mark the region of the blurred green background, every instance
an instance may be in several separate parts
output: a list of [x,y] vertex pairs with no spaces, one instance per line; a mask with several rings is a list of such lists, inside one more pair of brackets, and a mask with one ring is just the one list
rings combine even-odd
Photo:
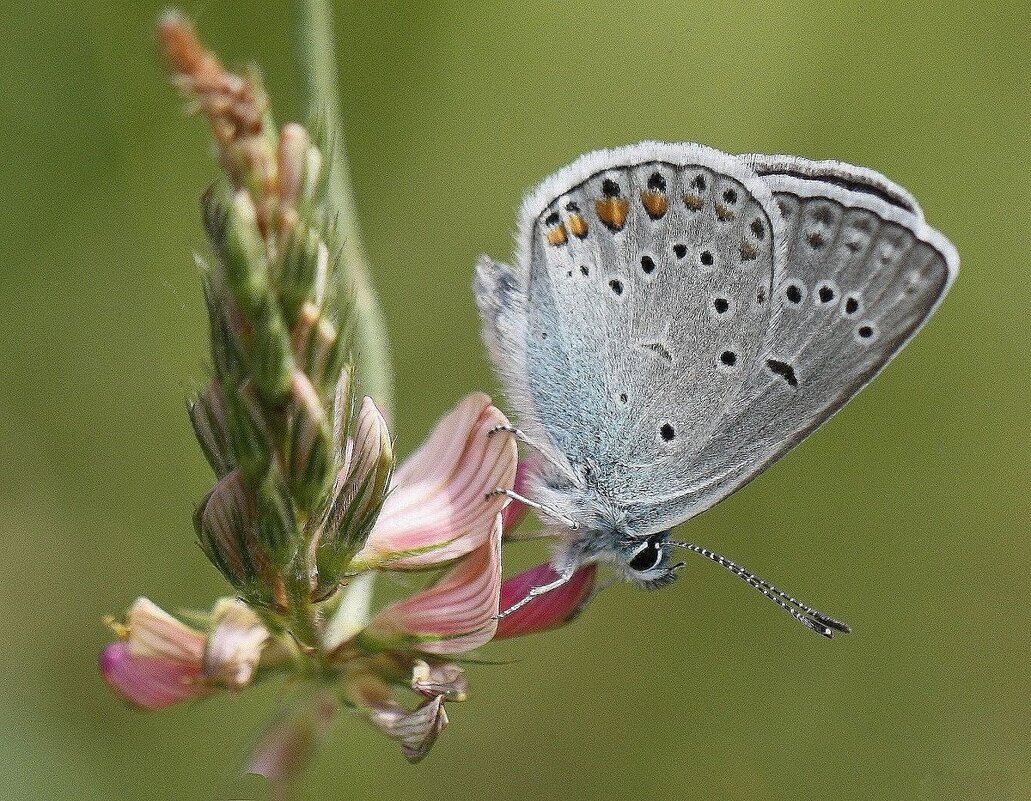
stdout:
[[[497,386],[483,354],[469,284],[476,254],[510,255],[514,211],[525,188],[585,150],[648,138],[700,141],[731,151],[785,152],[871,164],[908,187],[962,254],[963,272],[938,315],[882,377],[818,434],[745,490],[681,530],[854,624],[854,635],[831,644],[811,635],[720,571],[697,562],[671,590],[652,594],[614,587],[567,630],[497,646],[485,654],[515,664],[472,668],[473,699],[451,707],[451,725],[426,763],[411,768],[390,743],[353,718],[338,726],[308,785],[308,798],[434,798],[1031,799],[1028,450],[1029,61],[1030,35],[1027,3],[583,2],[405,3],[401,9],[370,1],[339,3],[340,71],[359,209],[395,347],[398,447],[406,454],[460,394]],[[94,662],[108,635],[99,619],[145,593],[164,606],[205,606],[226,587],[194,544],[189,513],[212,481],[184,415],[184,398],[202,380],[206,330],[192,250],[203,245],[197,198],[216,173],[202,121],[186,119],[155,62],[151,27],[158,3],[8,3],[0,52],[0,248],[3,276],[0,286],[0,572],[5,624],[0,689],[0,798],[177,799],[263,797],[261,782],[233,780],[233,769],[276,694],[272,687],[154,714],[133,713],[107,693]],[[281,122],[300,114],[288,3],[193,3],[185,8],[229,63],[260,62]],[[524,545],[514,568],[542,555]]]

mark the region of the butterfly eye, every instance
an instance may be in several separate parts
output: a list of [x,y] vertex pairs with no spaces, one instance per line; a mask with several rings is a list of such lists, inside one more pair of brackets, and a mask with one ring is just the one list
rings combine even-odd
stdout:
[[633,570],[639,572],[646,572],[653,569],[659,565],[663,557],[662,551],[657,546],[654,541],[649,540],[633,557],[627,564]]

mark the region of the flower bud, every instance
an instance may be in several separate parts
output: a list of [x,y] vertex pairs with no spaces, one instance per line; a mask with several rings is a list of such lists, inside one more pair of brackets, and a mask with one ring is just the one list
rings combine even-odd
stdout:
[[207,234],[218,257],[221,275],[245,317],[252,319],[257,309],[269,297],[268,272],[265,245],[257,226],[256,209],[250,195],[243,189],[230,193],[224,184],[218,184],[202,195],[203,217]]
[[224,387],[222,392],[228,432],[236,465],[250,486],[257,486],[263,481],[273,458],[274,442],[257,395],[249,381],[239,385]]
[[288,392],[294,367],[289,332],[270,284],[265,245],[258,227],[254,202],[245,190],[238,190],[227,197],[223,186],[206,192],[203,199],[205,225],[220,266],[219,277],[225,284],[249,326],[247,347],[250,371],[256,388],[264,399],[273,404],[281,402]]
[[306,302],[299,312],[292,331],[292,345],[295,360],[320,393],[334,384],[340,378],[343,354],[343,338],[333,323],[323,315],[313,302]]
[[333,499],[321,524],[316,547],[316,560],[320,591],[327,592],[338,583],[343,572],[348,568],[353,556],[364,545],[384,502],[394,462],[393,450],[386,423],[372,399],[366,396],[355,420],[353,438],[346,465],[339,471],[333,491]]
[[308,697],[294,702],[292,706],[284,710],[262,735],[254,749],[245,769],[246,773],[261,775],[274,784],[282,785],[296,779],[304,771],[326,736],[338,710],[338,703],[327,690],[316,690]]
[[279,188],[278,192],[281,209],[286,210],[295,207],[301,194],[307,168],[307,157],[310,143],[308,135],[303,127],[295,123],[285,124],[280,133],[277,152],[277,159]]
[[226,417],[225,402],[220,386],[216,382],[212,382],[188,404],[188,414],[194,431],[206,459],[218,478],[222,478],[234,468],[235,464]]
[[276,576],[269,554],[259,542],[257,534],[258,511],[256,495],[244,482],[238,470],[234,470],[221,479],[202,505],[195,517],[195,524],[200,544],[205,553],[230,583],[250,601],[268,607],[282,606],[282,587]]
[[294,325],[305,303],[313,303],[317,310],[322,307],[326,292],[330,263],[329,249],[323,240],[324,232],[320,228],[298,221],[285,237],[279,275],[279,293],[287,320]]
[[242,349],[238,336],[244,325],[243,320],[235,303],[205,261],[196,255],[195,259],[202,275],[202,284],[209,321],[211,341],[211,356],[215,374],[223,384],[231,385],[241,382],[246,374],[247,358]]
[[507,420],[486,395],[475,393],[463,399],[453,411],[440,420],[425,443],[401,465],[393,479],[390,493],[368,541],[355,558],[352,569],[420,569],[452,561],[482,546],[490,538],[497,516],[508,500],[494,491],[500,489],[511,489],[517,462],[517,448],[511,436],[489,436],[495,426],[507,424]]
[[325,491],[332,477],[333,461],[332,429],[327,415],[320,399],[306,376],[295,370],[291,397],[288,445],[288,480],[292,495],[302,510],[310,514],[323,502]]

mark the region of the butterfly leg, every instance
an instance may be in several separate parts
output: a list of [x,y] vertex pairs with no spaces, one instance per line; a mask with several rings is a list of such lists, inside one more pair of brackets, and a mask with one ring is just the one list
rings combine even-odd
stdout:
[[502,495],[521,503],[561,522],[565,525],[574,530],[579,529],[579,523],[563,514],[552,508],[529,499],[517,493],[513,490],[504,488],[499,488],[487,494],[487,498]]
[[517,611],[525,606],[535,598],[557,589],[567,583],[571,580],[576,570],[576,565],[570,562],[562,569],[557,578],[546,584],[537,586],[530,589],[526,595],[514,604],[498,614],[496,619],[501,619]]
[[549,463],[558,469],[573,482],[579,484],[580,480],[567,464],[558,459],[550,450],[541,446],[527,435],[520,429],[510,425],[498,425],[488,431],[487,436],[491,437],[501,433],[509,434],[541,456]]

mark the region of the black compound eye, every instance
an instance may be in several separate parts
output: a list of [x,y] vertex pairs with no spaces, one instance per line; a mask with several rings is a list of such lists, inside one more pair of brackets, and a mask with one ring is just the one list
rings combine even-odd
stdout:
[[631,569],[640,572],[646,572],[658,566],[662,560],[663,553],[654,541],[649,540],[645,546],[630,560],[628,564]]

